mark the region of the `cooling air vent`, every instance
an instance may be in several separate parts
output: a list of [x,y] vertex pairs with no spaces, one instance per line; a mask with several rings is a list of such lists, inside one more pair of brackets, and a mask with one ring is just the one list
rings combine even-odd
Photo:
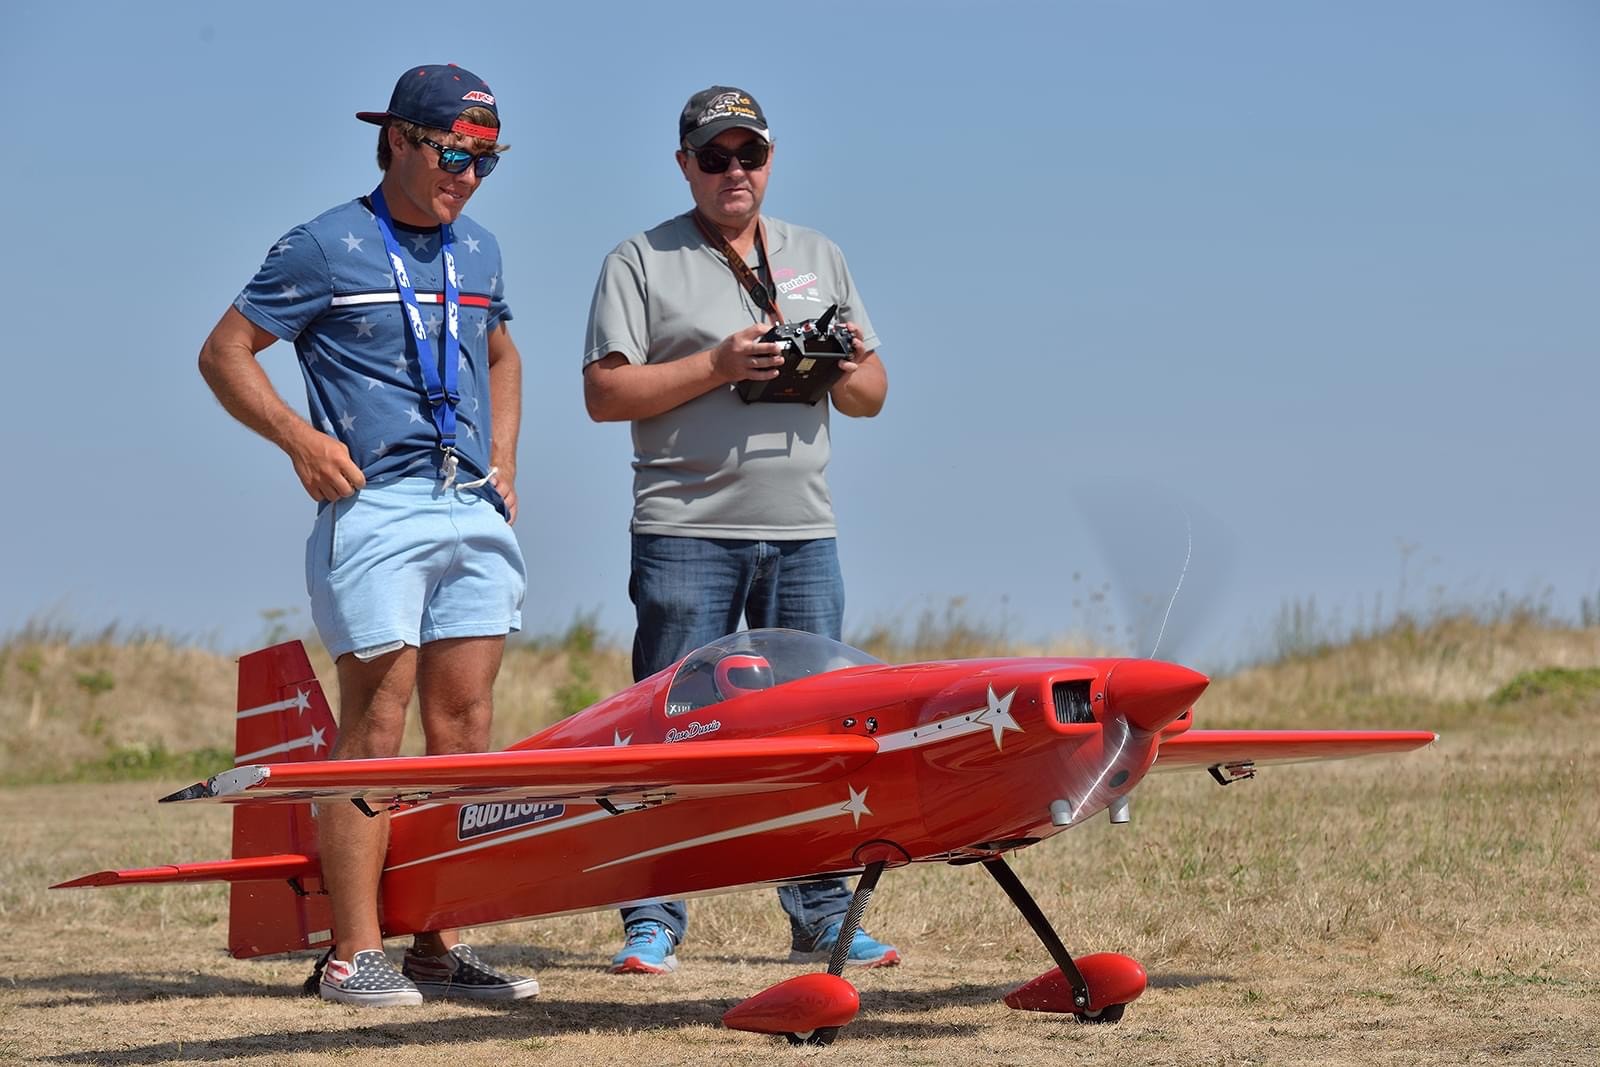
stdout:
[[1091,682],[1086,680],[1055,683],[1052,690],[1057,722],[1063,724],[1091,724],[1096,721],[1091,707],[1090,694]]

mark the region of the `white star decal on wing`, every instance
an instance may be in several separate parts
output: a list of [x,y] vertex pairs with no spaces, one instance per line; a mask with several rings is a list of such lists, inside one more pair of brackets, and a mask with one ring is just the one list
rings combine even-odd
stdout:
[[415,409],[407,409],[408,425],[411,423],[424,423],[425,421]]
[[426,324],[428,330],[431,336],[438,337],[440,333],[440,329],[443,323],[443,319],[435,311],[430,311]]
[[619,733],[621,732],[614,729],[614,747],[624,747],[630,744],[633,736],[631,733],[625,737]]
[[466,236],[462,239],[471,253],[479,253],[479,241],[471,236]]
[[858,793],[853,787],[846,785],[850,795],[849,799],[839,811],[853,816],[856,828],[859,828],[860,819],[862,815],[871,815],[872,813],[864,801],[868,790],[864,789]]
[[347,245],[347,252],[352,253],[361,250],[364,238],[355,237],[351,232],[347,230],[347,235],[340,239]]
[[314,728],[310,736],[310,744],[314,752],[319,750],[325,745],[324,734],[324,730],[320,728]]
[[361,319],[356,322],[356,338],[368,338],[373,336],[373,331],[376,324],[363,315]]
[[416,254],[421,255],[426,255],[430,238],[427,234],[417,234],[409,239]]
[[345,432],[351,432],[353,425],[358,416],[351,415],[347,410],[338,421],[340,425]]
[[284,286],[280,295],[282,299],[293,300],[299,298],[301,294],[297,286],[290,284]]
[[983,722],[993,728],[994,742],[999,750],[1002,746],[1002,735],[1005,730],[1021,731],[1021,727],[1016,722],[1010,711],[1010,707],[1016,691],[1016,688],[1001,698],[997,698],[991,685],[987,691],[987,707],[978,714],[977,721]]

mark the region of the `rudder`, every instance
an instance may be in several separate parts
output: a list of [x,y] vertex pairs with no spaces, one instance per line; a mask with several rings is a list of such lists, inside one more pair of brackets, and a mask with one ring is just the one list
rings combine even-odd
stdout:
[[[248,654],[239,659],[235,765],[313,761],[327,758],[338,733],[334,718],[301,642],[292,641]],[[322,946],[331,943],[331,908],[318,876],[287,881],[235,882],[231,887],[229,950],[237,959]],[[241,805],[234,808],[232,856],[236,859],[286,853],[317,856],[315,825],[309,804],[259,806]]]

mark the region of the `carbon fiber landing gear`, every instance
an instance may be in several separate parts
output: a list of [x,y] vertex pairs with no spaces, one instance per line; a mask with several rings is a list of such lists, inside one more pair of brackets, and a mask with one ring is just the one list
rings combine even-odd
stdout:
[[1127,1004],[1142,994],[1147,984],[1146,972],[1137,961],[1117,953],[1101,953],[1074,960],[1035,901],[1002,857],[982,861],[1045,946],[1057,966],[1007,995],[1004,1002],[1013,1009],[1070,1014],[1083,1023],[1114,1023],[1122,1020]]

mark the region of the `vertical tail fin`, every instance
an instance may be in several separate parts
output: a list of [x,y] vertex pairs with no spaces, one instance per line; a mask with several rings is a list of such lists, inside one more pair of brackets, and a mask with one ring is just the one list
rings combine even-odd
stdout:
[[[295,640],[246,655],[239,662],[235,765],[297,762],[326,759],[338,733],[334,718],[301,643]],[[331,912],[318,877],[287,882],[235,882],[231,888],[229,953],[240,958],[326,945],[331,942]],[[274,854],[291,853],[317,855],[315,826],[309,805],[237,805],[234,810],[232,855],[235,859]]]

